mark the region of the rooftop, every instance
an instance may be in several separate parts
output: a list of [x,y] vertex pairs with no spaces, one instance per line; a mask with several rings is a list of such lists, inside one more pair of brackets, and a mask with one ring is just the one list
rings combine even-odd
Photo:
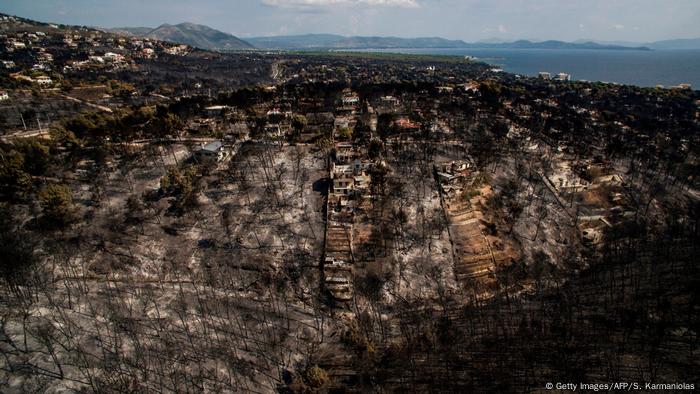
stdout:
[[221,141],[217,140],[206,144],[202,148],[203,151],[216,152],[217,152],[223,147],[223,143]]
[[210,111],[212,111],[223,110],[228,108],[228,106],[222,105],[218,105],[214,106],[210,106],[205,108],[205,110]]

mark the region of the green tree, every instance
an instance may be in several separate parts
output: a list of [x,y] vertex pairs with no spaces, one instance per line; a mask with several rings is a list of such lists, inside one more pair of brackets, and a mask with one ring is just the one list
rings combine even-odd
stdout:
[[98,124],[92,119],[87,115],[80,115],[65,122],[65,128],[80,138],[89,136],[98,128]]
[[48,167],[50,160],[49,148],[40,142],[35,138],[30,138],[26,139],[18,140],[15,144],[16,149],[22,153],[24,157],[24,170],[31,175],[43,175]]
[[156,117],[154,124],[154,130],[156,135],[160,137],[164,137],[172,135],[176,133],[182,126],[182,121],[176,114],[169,113],[161,117]]
[[31,176],[24,170],[25,166],[25,160],[23,155],[19,152],[15,150],[5,151],[0,149],[0,190],[6,193],[22,193],[27,192],[31,184]]
[[369,340],[360,327],[357,321],[354,320],[349,322],[346,330],[341,337],[341,341],[345,344],[353,348],[356,352],[361,353],[373,354],[375,350],[374,344]]
[[504,89],[502,84],[496,81],[492,80],[487,80],[480,85],[479,90],[482,97],[483,101],[494,108],[497,108],[500,104],[503,97]]
[[60,146],[64,146],[70,149],[79,146],[80,142],[76,136],[73,132],[60,125],[52,125],[49,131],[49,135],[56,145]]
[[307,118],[303,115],[295,115],[292,120],[292,126],[296,134],[301,134],[307,126],[308,122]]
[[318,389],[326,385],[329,380],[328,373],[322,368],[317,365],[314,365],[306,370],[304,376],[307,383],[309,387],[314,389]]
[[136,90],[134,86],[128,83],[121,82],[116,80],[110,80],[107,86],[107,91],[108,93],[118,97],[127,98],[131,96]]
[[190,193],[193,189],[193,182],[195,174],[195,167],[188,167],[182,170],[175,168],[171,168],[161,180],[160,184],[161,186],[161,191],[168,195],[172,195],[175,196]]
[[324,137],[319,139],[315,141],[315,146],[325,154],[323,155],[328,155],[333,148],[333,144],[331,140],[327,138]]
[[352,137],[352,132],[351,128],[343,127],[338,130],[337,135],[339,140],[347,141],[351,139]]
[[74,212],[72,193],[71,189],[65,185],[51,185],[41,189],[38,195],[44,218],[48,224],[56,226],[65,226],[73,220]]
[[199,190],[197,182],[197,168],[194,166],[190,166],[183,169],[171,168],[161,180],[161,193],[171,196],[176,198],[173,204],[173,208],[180,210],[186,207],[195,205],[196,201],[196,197]]

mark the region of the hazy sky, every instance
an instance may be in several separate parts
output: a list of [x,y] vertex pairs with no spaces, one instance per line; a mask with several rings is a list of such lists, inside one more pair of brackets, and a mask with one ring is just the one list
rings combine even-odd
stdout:
[[194,0],[0,0],[0,12],[12,14],[43,21],[108,27],[127,26],[155,26],[165,23],[191,22],[204,24],[239,36],[276,35],[308,33],[334,33],[348,35],[391,35],[407,37],[438,36],[469,41],[494,38],[503,39],[554,39],[565,40],[590,39],[620,41],[650,41],[673,38],[700,38],[700,0]]

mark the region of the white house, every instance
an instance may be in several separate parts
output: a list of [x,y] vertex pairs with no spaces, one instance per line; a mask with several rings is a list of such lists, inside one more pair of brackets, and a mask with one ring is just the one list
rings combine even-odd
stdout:
[[121,61],[125,58],[120,54],[119,54],[111,52],[108,52],[103,55],[104,60],[110,62],[114,62]]
[[206,144],[199,150],[195,154],[198,159],[203,161],[216,162],[223,161],[226,157],[227,153],[225,148],[222,142],[218,140]]
[[47,85],[51,85],[53,83],[52,79],[47,76],[39,76],[38,78],[37,76],[34,80],[37,84],[45,86]]
[[104,58],[100,56],[89,56],[89,61],[94,64],[104,64],[105,62]]
[[358,104],[359,104],[359,98],[357,95],[353,94],[350,93],[343,96],[342,101],[343,106],[354,106]]
[[230,107],[229,106],[221,105],[216,105],[214,106],[209,106],[205,108],[204,107],[204,112],[205,116],[210,117],[215,117],[220,116],[226,114],[224,113],[230,109]]

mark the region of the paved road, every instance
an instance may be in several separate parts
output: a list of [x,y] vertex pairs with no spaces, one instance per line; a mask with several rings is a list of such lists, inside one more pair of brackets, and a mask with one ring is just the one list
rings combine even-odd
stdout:
[[100,110],[104,112],[111,113],[113,112],[111,108],[104,106],[99,105],[83,100],[79,99],[63,94],[58,94],[62,97],[68,100],[80,103],[96,109]]
[[4,135],[0,137],[3,141],[7,141],[11,139],[20,138],[26,138],[37,137],[48,136],[49,134],[48,128],[43,129],[36,129],[16,132]]

